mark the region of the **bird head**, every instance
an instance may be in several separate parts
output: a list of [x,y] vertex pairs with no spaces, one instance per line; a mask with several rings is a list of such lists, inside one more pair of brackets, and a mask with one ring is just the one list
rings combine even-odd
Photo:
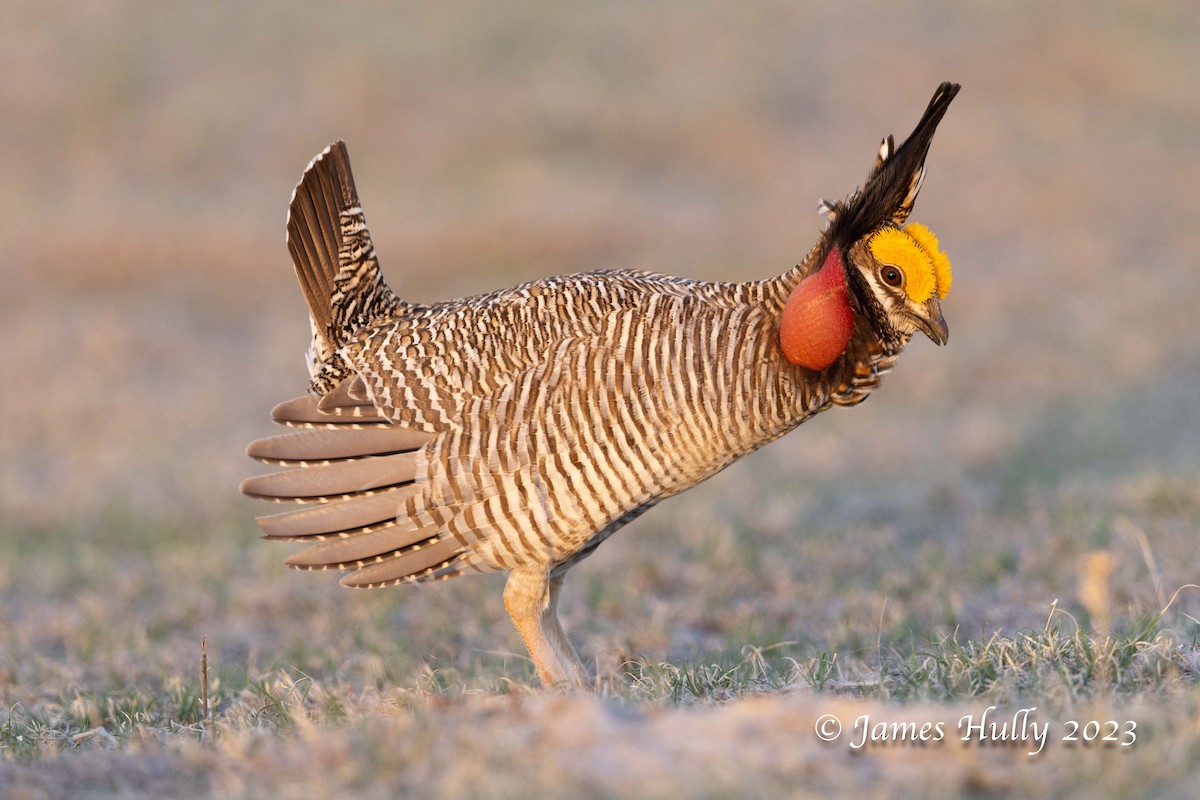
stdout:
[[779,336],[784,354],[791,362],[814,370],[825,370],[842,355],[856,326],[865,325],[882,341],[897,348],[919,330],[938,345],[947,343],[949,332],[940,304],[951,287],[951,266],[932,231],[916,222],[905,226],[924,177],[926,156],[937,126],[960,86],[943,82],[913,132],[898,149],[890,135],[884,139],[865,185],[842,202],[822,202],[822,209],[831,220],[817,253],[822,265],[797,283],[783,308]]

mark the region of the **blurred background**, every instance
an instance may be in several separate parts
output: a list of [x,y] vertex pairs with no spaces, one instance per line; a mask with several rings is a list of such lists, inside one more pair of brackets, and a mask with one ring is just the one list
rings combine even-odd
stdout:
[[[265,510],[237,495],[237,482],[256,468],[242,453],[248,440],[272,432],[268,409],[304,389],[307,317],[283,240],[288,197],[308,160],[336,137],[347,140],[366,213],[389,282],[403,297],[424,302],[483,292],[549,274],[619,266],[731,281],[779,274],[802,258],[819,233],[818,197],[843,197],[862,181],[883,135],[907,136],[940,80],[964,85],[935,139],[914,218],[937,232],[955,267],[947,349],[916,339],[880,392],[862,407],[831,412],[631,526],[576,572],[569,622],[594,649],[686,655],[751,637],[850,643],[889,623],[919,632],[1042,624],[1053,599],[1098,620],[1125,604],[1142,614],[1200,572],[1193,544],[1200,517],[1200,330],[1200,47],[1200,20],[1190,3],[909,3],[885,15],[868,3],[381,3],[6,3],[0,11],[0,375],[0,578],[9,642],[48,652],[31,606],[71,605],[81,585],[102,597],[131,591],[126,620],[158,596],[121,588],[143,580],[214,604],[161,625],[189,637],[228,620],[251,585],[310,602],[305,614],[370,605],[407,620],[408,608],[453,619],[464,593],[485,595],[503,626],[497,582],[375,595],[340,591],[332,577],[291,574],[278,563],[287,549],[258,542],[252,516]],[[706,612],[682,601],[725,569],[731,577]],[[473,644],[517,649],[516,638],[499,631]],[[1079,588],[1100,580],[1099,601]]]

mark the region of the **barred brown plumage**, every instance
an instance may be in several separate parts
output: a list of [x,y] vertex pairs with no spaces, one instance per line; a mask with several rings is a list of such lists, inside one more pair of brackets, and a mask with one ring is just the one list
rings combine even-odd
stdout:
[[[491,294],[425,306],[402,302],[384,283],[358,199],[344,143],[335,142],[311,162],[293,196],[288,219],[288,244],[311,315],[310,394],[277,406],[272,418],[297,430],[251,443],[250,456],[289,469],[244,480],[241,490],[250,496],[311,505],[258,519],[267,538],[309,543],[287,561],[297,568],[346,570],[345,586],[370,587],[447,578],[469,571],[509,571],[505,603],[544,683],[586,681],[585,671],[555,616],[563,574],[619,528],[657,503],[702,481],[832,405],[853,405],[867,396],[917,329],[941,345],[949,335],[937,295],[918,303],[905,294],[903,270],[878,262],[866,244],[873,233],[905,223],[920,186],[929,142],[958,85],[942,83],[914,132],[898,149],[887,136],[865,185],[842,203],[823,203],[831,221],[801,264],[780,276],[760,281],[716,283],[621,269],[542,279]],[[801,367],[780,344],[779,321],[796,287],[827,263],[836,266],[834,289],[807,296],[807,302],[836,303],[855,320],[848,341],[836,342],[838,357],[824,370]]]

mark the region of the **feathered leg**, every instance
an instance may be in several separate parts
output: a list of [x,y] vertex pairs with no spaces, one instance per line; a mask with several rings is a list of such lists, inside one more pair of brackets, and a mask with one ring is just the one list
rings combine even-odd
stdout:
[[565,635],[556,615],[558,596],[564,576],[549,577],[543,567],[516,568],[511,571],[504,592],[505,605],[515,626],[532,658],[542,683],[547,686],[562,683],[583,686],[588,683],[587,674],[576,652]]

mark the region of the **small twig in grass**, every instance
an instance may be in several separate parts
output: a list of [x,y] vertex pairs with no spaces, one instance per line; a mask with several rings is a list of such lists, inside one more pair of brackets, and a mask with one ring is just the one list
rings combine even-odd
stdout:
[[71,744],[78,744],[94,738],[99,738],[108,744],[114,746],[118,745],[118,740],[101,725],[75,734],[70,737]]
[[201,674],[201,716],[200,723],[202,734],[203,735],[206,723],[210,716],[208,696],[207,657],[206,648],[206,637],[202,637],[201,650],[200,670]]

